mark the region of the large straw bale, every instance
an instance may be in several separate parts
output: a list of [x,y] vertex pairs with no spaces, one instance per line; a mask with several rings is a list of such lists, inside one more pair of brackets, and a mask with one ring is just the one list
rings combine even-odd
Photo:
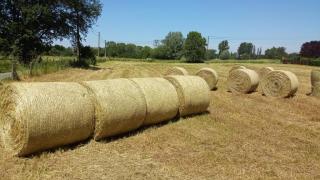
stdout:
[[296,93],[298,89],[299,83],[297,76],[291,72],[287,71],[279,70],[278,70],[270,72],[261,82],[261,86],[263,93],[267,96],[283,98],[292,96]]
[[111,79],[113,80],[93,81],[83,82],[84,87],[85,86],[92,92],[93,98],[95,101],[95,115],[96,123],[94,136],[95,140],[99,140],[103,138],[121,134],[139,128],[145,120],[146,112],[146,102],[143,93],[139,87],[132,81],[128,79]]
[[52,148],[77,142],[88,138],[93,134],[94,128],[94,106],[92,101],[86,88],[77,83],[14,83],[5,86],[1,92],[0,97],[2,97],[0,104],[0,126],[2,129],[2,140],[5,147],[8,151],[14,155],[21,156],[28,155],[40,151]]
[[312,94],[311,95],[316,97],[320,97],[320,82],[318,82],[313,85],[315,86],[312,86]]
[[187,70],[181,67],[172,67],[174,68],[170,68],[167,72],[166,74],[167,76],[172,75],[187,75],[189,74]]
[[207,83],[211,91],[212,90],[216,89],[216,86],[218,82],[218,75],[216,71],[210,68],[203,68],[199,70],[196,74],[198,76],[199,76],[204,79]]
[[320,83],[320,70],[313,70],[311,73],[311,82],[312,86],[315,86],[316,83]]
[[178,95],[176,91],[174,86],[167,80],[163,78],[136,78],[134,79],[130,79],[134,82],[140,87],[143,93],[146,100],[147,106],[147,111],[146,118],[143,125],[150,125],[155,124],[175,118],[177,116],[179,107],[179,102]]
[[259,76],[255,71],[248,69],[239,69],[237,70],[233,70],[229,75],[227,82],[228,89],[233,93],[245,94],[248,93],[255,91],[259,83]]
[[230,69],[229,74],[233,71],[235,70],[242,69],[248,69],[244,66],[237,65],[235,66],[234,66]]
[[269,73],[275,70],[273,69],[275,68],[269,67],[263,67],[265,68],[261,68],[259,71],[259,76],[261,81],[268,73]]
[[174,86],[175,87],[179,97],[179,104],[180,102],[179,110],[180,116],[184,116],[201,113],[206,112],[210,104],[210,90],[208,85],[205,80],[200,77],[196,76],[166,76],[168,77],[164,77],[171,82]]

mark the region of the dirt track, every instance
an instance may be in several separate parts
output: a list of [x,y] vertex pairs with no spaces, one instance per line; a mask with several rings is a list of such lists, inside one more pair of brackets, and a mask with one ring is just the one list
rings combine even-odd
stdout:
[[[253,178],[320,179],[320,99],[307,96],[310,91],[310,73],[312,67],[292,65],[283,65],[247,64],[246,66],[255,70],[265,66],[271,66],[277,69],[290,70],[298,76],[300,83],[299,91],[295,97],[287,99],[274,99],[263,96],[258,92],[247,95],[233,95],[226,91],[226,79],[229,70],[234,64],[179,64],[194,74],[200,67],[210,67],[216,69],[220,77],[219,90],[211,92],[211,105],[209,114],[187,118],[160,126],[152,127],[119,137],[115,139],[108,139],[101,142],[90,141],[70,147],[40,154],[29,158],[9,158],[0,146],[0,176],[5,179],[19,179],[23,178],[38,179],[142,179],[213,179]],[[98,70],[88,70],[74,69],[61,71],[56,73],[28,79],[25,81],[74,81],[93,80],[123,77],[139,77],[160,76],[170,67],[178,64],[173,64],[126,62],[126,63],[113,62],[102,64]]]

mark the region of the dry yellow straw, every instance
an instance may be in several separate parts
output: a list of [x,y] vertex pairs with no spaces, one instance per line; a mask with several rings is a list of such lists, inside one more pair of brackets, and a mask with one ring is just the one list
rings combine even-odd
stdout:
[[291,72],[287,71],[278,70],[270,72],[261,82],[261,86],[263,93],[267,96],[283,98],[292,96],[297,92],[299,84],[298,77],[297,79],[296,75]]
[[174,68],[170,68],[167,72],[166,75],[188,75],[189,74],[187,70],[181,67],[172,67]]
[[311,73],[311,82],[312,86],[315,86],[316,83],[320,83],[320,70],[313,70]]
[[175,87],[179,97],[179,101],[180,105],[179,110],[180,116],[184,116],[201,113],[206,112],[210,104],[210,91],[206,81],[201,78],[197,76],[167,76],[166,79],[170,81],[174,86]]
[[249,93],[255,91],[259,83],[259,76],[255,71],[248,69],[240,69],[236,70],[233,70],[229,75],[227,82],[228,89],[233,93],[240,93],[244,94]]
[[312,88],[312,94],[311,95],[316,97],[320,97],[320,82],[317,83],[316,82]]
[[96,110],[95,115],[96,123],[94,136],[95,140],[99,140],[103,138],[112,136],[131,131],[136,129],[140,127],[144,121],[146,116],[146,103],[143,92],[141,90],[134,82],[128,79],[111,79],[113,80],[95,81],[84,82],[83,85],[87,87],[92,92]]
[[275,70],[271,67],[263,67],[265,68],[261,68],[259,71],[259,76],[261,80],[269,73]]
[[134,79],[130,79],[134,82],[140,87],[143,93],[146,100],[147,106],[147,113],[146,118],[143,124],[146,125],[150,125],[155,124],[175,118],[177,116],[179,107],[179,102],[178,95],[176,91],[174,86],[167,80],[163,78],[136,78]]
[[22,156],[52,148],[77,142],[88,138],[92,135],[94,128],[94,106],[89,96],[88,90],[77,83],[14,83],[5,86],[1,92],[0,97],[2,97],[0,104],[0,126],[2,129],[2,140],[5,147],[8,150],[14,155]]
[[233,71],[235,70],[242,69],[248,69],[244,66],[237,65],[235,66],[234,66],[230,69],[229,74]]
[[212,90],[216,89],[216,86],[218,82],[218,75],[216,71],[210,68],[203,68],[199,70],[196,74],[198,76],[199,76],[204,79],[207,83],[211,91]]

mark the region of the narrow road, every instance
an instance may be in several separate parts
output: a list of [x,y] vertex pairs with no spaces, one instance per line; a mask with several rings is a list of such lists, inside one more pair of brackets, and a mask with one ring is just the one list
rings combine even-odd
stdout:
[[11,72],[7,73],[0,73],[0,80],[7,79],[7,78],[11,78],[11,74],[12,76]]

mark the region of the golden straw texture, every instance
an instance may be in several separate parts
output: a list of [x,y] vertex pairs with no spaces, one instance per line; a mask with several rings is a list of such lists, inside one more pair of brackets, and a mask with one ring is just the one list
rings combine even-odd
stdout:
[[134,82],[140,87],[143,93],[146,100],[147,106],[147,111],[146,118],[143,125],[150,125],[155,124],[175,118],[177,116],[179,107],[179,102],[178,95],[176,91],[174,86],[167,80],[163,78],[136,78],[134,79],[130,79]]
[[199,76],[204,79],[207,83],[211,91],[212,90],[216,89],[216,86],[218,82],[218,75],[216,71],[210,68],[203,68],[199,70],[196,74],[198,76]]
[[248,69],[239,69],[237,70],[233,70],[229,75],[227,82],[228,89],[233,93],[245,94],[248,93],[255,91],[259,83],[259,76],[255,71]]
[[14,155],[22,156],[52,148],[77,142],[88,138],[92,135],[94,128],[94,106],[89,96],[87,89],[77,83],[14,83],[4,87],[0,95],[2,97],[0,104],[0,126],[2,129],[2,140],[6,149]]
[[195,76],[166,76],[168,77],[164,77],[171,82],[174,86],[175,87],[179,97],[179,104],[180,102],[179,110],[180,116],[184,116],[201,113],[206,112],[210,104],[210,90],[205,80],[204,81],[201,77]]
[[133,81],[126,79],[114,79],[112,80],[95,81],[83,82],[83,85],[87,87],[92,93],[95,100],[95,110],[96,108],[95,117],[96,121],[95,132],[94,136],[95,140],[99,140],[103,138],[112,136],[131,131],[136,129],[140,127],[145,120],[146,112],[146,103],[143,92],[141,90]]
[[312,86],[315,86],[316,83],[320,83],[320,70],[313,70],[311,73],[311,82]]
[[188,75],[189,74],[187,70],[181,67],[172,67],[174,68],[170,68],[167,72],[166,75]]
[[235,66],[234,66],[230,69],[229,73],[230,73],[235,70],[242,69],[248,69],[246,67],[238,65]]
[[313,85],[315,86],[312,86],[312,94],[311,95],[316,97],[320,97],[320,82],[318,82]]
[[298,77],[297,79],[296,75],[291,72],[287,71],[278,70],[270,72],[261,82],[261,86],[263,93],[267,96],[283,98],[292,96],[297,92],[299,84]]
[[269,73],[275,70],[271,67],[263,67],[265,68],[261,68],[259,71],[259,76],[261,80]]

